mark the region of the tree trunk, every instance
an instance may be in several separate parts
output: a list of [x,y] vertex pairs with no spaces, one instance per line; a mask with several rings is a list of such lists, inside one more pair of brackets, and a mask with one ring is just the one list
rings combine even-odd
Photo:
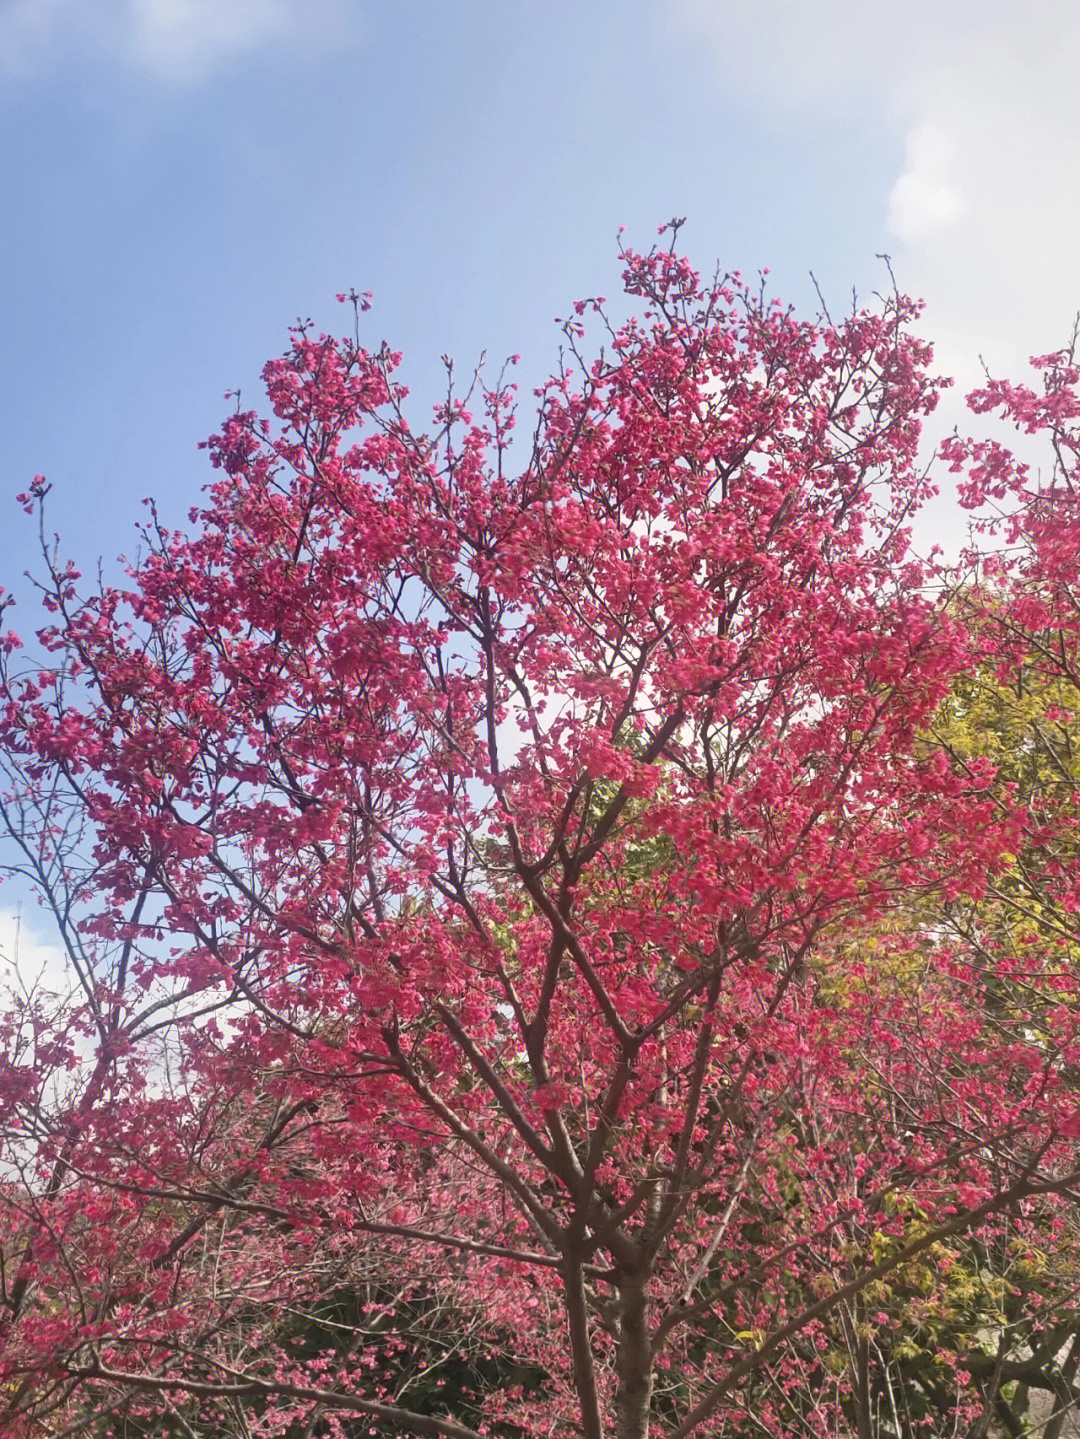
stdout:
[[1056,1396],[1060,1406],[1058,1411],[1046,1426],[1044,1439],[1060,1439],[1067,1421],[1075,1422],[1076,1408],[1072,1388],[1080,1362],[1080,1339],[1074,1336],[1068,1352],[1061,1365],[1060,1382]]
[[580,1263],[571,1260],[564,1273],[566,1310],[568,1322],[574,1383],[580,1406],[581,1433],[584,1439],[605,1439],[604,1430],[590,1341],[588,1312]]
[[[855,1347],[856,1381],[855,1392],[858,1439],[873,1439],[874,1431],[869,1355],[869,1340],[865,1333],[857,1335]],[[861,1305],[856,1311],[857,1316],[861,1311]]]
[[630,1276],[620,1285],[616,1366],[616,1439],[648,1439],[653,1378],[652,1356],[649,1331],[649,1303],[646,1276]]

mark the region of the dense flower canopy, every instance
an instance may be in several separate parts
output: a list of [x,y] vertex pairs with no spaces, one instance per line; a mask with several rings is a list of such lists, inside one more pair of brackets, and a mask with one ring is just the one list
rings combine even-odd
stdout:
[[[448,398],[425,433],[410,428],[395,353],[300,330],[264,374],[272,419],[238,410],[207,446],[216,475],[187,535],[151,525],[126,587],[92,590],[46,546],[47,627],[32,660],[7,636],[2,719],[8,870],[51,910],[71,964],[72,993],[12,995],[0,1034],[0,1242],[4,1331],[0,1391],[10,1434],[614,1434],[931,1434],[940,1417],[983,1423],[1051,1327],[1051,1299],[1025,1286],[1009,1321],[1025,1356],[984,1348],[1006,1301],[960,1324],[955,1276],[1066,1244],[1080,1130],[1075,912],[1080,901],[1072,711],[1080,678],[1075,579],[1077,371],[1068,353],[1043,362],[1043,392],[992,384],[977,401],[1050,438],[1057,463],[1041,487],[1001,448],[954,438],[944,450],[987,534],[954,570],[913,555],[908,524],[933,484],[918,455],[920,424],[938,399],[929,348],[909,332],[919,308],[899,295],[840,320],[804,321],[728,276],[706,284],[669,245],[622,257],[638,318],[614,325],[599,300],[577,305],[557,372],[537,393],[532,438],[514,443],[516,388],[505,379]],[[935,1340],[900,1413],[890,1379],[899,1330]],[[1045,730],[1050,760],[1032,772],[1016,758]],[[606,336],[595,359],[583,350],[588,319]]]

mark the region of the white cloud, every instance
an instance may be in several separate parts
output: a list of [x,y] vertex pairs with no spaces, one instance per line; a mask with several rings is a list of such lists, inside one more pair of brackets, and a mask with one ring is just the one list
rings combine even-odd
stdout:
[[76,978],[64,952],[59,945],[44,938],[26,919],[21,910],[0,909],[0,989],[46,993],[64,998],[70,994],[76,982]]
[[[887,113],[895,95],[895,80],[919,65],[923,53],[932,49],[939,59],[952,54],[966,42],[965,26],[949,25],[937,0],[879,0],[872,5],[863,0],[723,0],[675,0],[673,12],[679,22],[713,51],[726,84],[782,113],[813,111],[826,113],[860,126],[878,120],[883,103]],[[951,7],[972,15],[978,7],[971,1]],[[1004,8],[999,0],[986,0],[978,9]]]
[[356,0],[191,0],[8,0],[0,9],[0,75],[31,78],[43,71],[74,63],[82,67],[105,60],[120,64],[161,84],[188,85],[201,83],[228,64],[261,51],[288,46],[291,54],[356,39],[358,12]]
[[[1041,0],[1022,8],[1007,0],[876,0],[724,0],[677,0],[682,24],[713,49],[721,82],[789,125],[801,117],[880,133],[882,152],[899,156],[880,230],[900,287],[927,300],[921,331],[935,342],[936,366],[958,382],[933,422],[933,436],[970,421],[960,397],[982,380],[982,360],[993,374],[1024,378],[1028,357],[1066,344],[1080,300],[1080,129],[1076,117],[1076,76],[1080,71],[1080,9],[1070,0]],[[944,503],[930,512],[931,537],[955,545],[957,523]]]
[[967,214],[969,202],[955,179],[956,146],[951,137],[928,120],[917,125],[907,136],[905,167],[890,193],[888,221],[889,229],[904,242],[915,243],[929,236],[935,231],[955,223]]
[[883,242],[890,236],[898,282],[928,300],[927,334],[946,336],[946,348],[971,378],[977,378],[979,353],[994,365],[1022,366],[1027,356],[1065,342],[1080,299],[1080,128],[1076,121],[1076,75],[1080,70],[1080,9],[1070,0],[1047,0],[1022,8],[1007,0],[877,0],[725,0],[676,0],[681,24],[711,46],[723,81],[775,112],[807,114],[844,124],[874,127],[903,154],[882,221]]
[[133,64],[166,81],[197,82],[231,60],[272,45],[308,43],[315,33],[339,28],[344,18],[341,8],[322,0],[316,7],[307,0],[217,0],[128,0],[128,26],[125,33],[125,50]]
[[1018,369],[1030,355],[1065,343],[1080,297],[1080,266],[1076,250],[1080,231],[1080,132],[1075,119],[1075,76],[1080,65],[1080,11],[1050,3],[988,37],[966,55],[929,74],[913,78],[911,103],[920,124],[953,137],[968,202],[966,212],[946,233],[896,231],[906,247],[899,258],[911,284],[927,296],[930,315],[966,334],[994,367]]

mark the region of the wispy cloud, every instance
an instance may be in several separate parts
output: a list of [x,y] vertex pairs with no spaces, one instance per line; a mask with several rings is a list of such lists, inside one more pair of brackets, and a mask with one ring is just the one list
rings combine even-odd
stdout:
[[262,51],[289,47],[291,53],[311,51],[330,44],[352,42],[359,32],[359,12],[356,0],[188,0],[8,0],[0,9],[0,75],[26,79],[69,65],[118,64],[162,84],[181,86],[200,84],[231,63]]
[[[811,0],[675,0],[673,12],[678,22],[712,51],[726,84],[748,97],[766,102],[774,113],[824,112],[858,126],[888,117],[898,88],[931,46],[939,58],[949,56],[962,42],[954,27],[943,24],[937,0]],[[952,9],[975,12],[975,0],[957,0]],[[985,8],[993,9],[1000,0],[983,0]]]
[[0,11],[0,76],[25,76],[37,70],[43,58],[55,44],[63,29],[64,12],[74,10],[69,0],[9,0]]

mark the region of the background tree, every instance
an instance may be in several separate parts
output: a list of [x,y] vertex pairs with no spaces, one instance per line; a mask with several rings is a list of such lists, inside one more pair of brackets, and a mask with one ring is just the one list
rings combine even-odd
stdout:
[[[1061,1042],[1062,1019],[1075,1005],[1076,942],[1077,646],[1073,545],[1075,537],[1076,369],[1071,349],[1034,362],[1043,372],[1042,393],[994,382],[971,399],[975,410],[995,407],[1032,433],[1048,431],[1051,472],[1037,484],[999,445],[952,440],[946,449],[956,467],[968,473],[964,500],[984,508],[977,528],[984,535],[957,570],[941,575],[950,604],[983,657],[958,678],[925,737],[957,767],[994,774],[989,791],[1001,813],[1023,811],[1026,817],[1015,856],[980,888],[958,895],[948,886],[918,890],[871,942],[880,964],[896,941],[918,955],[946,939],[979,983],[990,1022],[1015,1038],[1018,1083],[1035,1076],[1074,1083],[1075,1046]],[[996,1232],[951,1239],[875,1289],[872,1322],[864,1296],[832,1321],[826,1365],[850,1386],[845,1404],[854,1431],[873,1433],[944,1432],[965,1411],[971,1433],[1074,1432],[1077,1400],[1077,1280],[1074,1215],[1053,1206],[1010,1217]],[[848,941],[834,972],[846,989],[860,941]],[[922,958],[901,970],[906,984],[917,986],[924,971]]]

